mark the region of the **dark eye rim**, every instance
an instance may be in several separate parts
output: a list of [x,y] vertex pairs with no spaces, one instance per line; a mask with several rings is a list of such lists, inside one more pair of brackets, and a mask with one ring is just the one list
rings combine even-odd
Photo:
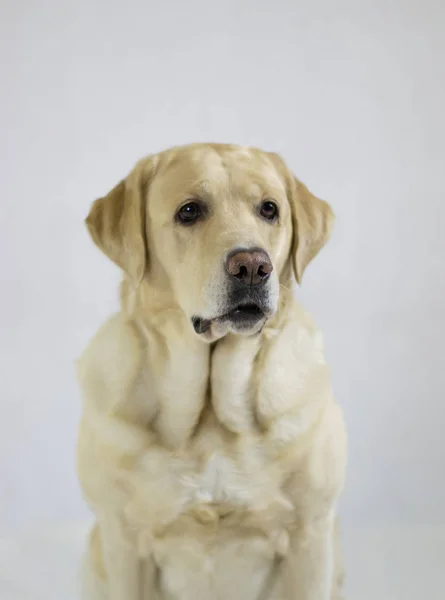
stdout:
[[[179,224],[183,226],[191,226],[195,224],[204,217],[206,212],[206,208],[204,204],[198,199],[190,198],[179,207],[176,212],[175,217],[175,221]],[[192,205],[197,208],[197,212],[195,217],[190,219],[183,218],[181,215],[181,212],[185,207]]]
[[[269,198],[265,198],[259,205],[259,213],[260,217],[270,223],[275,222],[279,219],[279,209],[278,204],[274,200]],[[264,207],[269,204],[274,208],[274,213],[270,216],[266,216],[263,212]]]

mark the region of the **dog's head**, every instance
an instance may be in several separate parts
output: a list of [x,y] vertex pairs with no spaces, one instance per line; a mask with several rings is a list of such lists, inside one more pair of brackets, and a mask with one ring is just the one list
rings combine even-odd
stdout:
[[123,269],[135,287],[146,279],[154,290],[170,291],[177,305],[186,315],[197,334],[210,342],[230,332],[249,335],[259,331],[265,323],[277,310],[280,287],[280,276],[291,260],[296,279],[300,283],[305,268],[327,241],[333,220],[333,214],[328,204],[312,195],[288,170],[279,156],[250,148],[222,145],[198,144],[173,149],[140,161],[126,179],[122,181],[106,196],[95,201],[86,222],[93,239],[106,255]]

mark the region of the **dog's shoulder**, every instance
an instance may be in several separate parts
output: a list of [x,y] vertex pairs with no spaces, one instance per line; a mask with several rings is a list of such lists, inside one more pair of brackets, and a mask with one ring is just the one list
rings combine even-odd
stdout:
[[96,404],[96,408],[110,411],[121,399],[126,397],[131,387],[135,385],[138,375],[142,358],[142,348],[139,334],[133,323],[118,312],[106,321],[94,336],[77,362],[77,374],[83,393],[85,402]]
[[292,299],[286,308],[285,315],[283,319],[277,323],[272,322],[270,326],[265,326],[264,335],[268,343],[267,362],[277,362],[284,365],[288,365],[290,369],[289,378],[296,365],[309,367],[317,364],[324,363],[324,346],[322,333],[312,317],[296,300]]

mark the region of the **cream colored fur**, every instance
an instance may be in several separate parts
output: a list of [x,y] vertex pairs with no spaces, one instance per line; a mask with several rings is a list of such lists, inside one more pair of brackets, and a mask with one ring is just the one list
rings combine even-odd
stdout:
[[[346,457],[346,438],[341,411],[333,398],[320,335],[310,317],[292,298],[292,271],[299,281],[307,264],[327,241],[332,215],[328,205],[312,196],[289,172],[279,157],[256,150],[222,145],[196,145],[173,149],[141,161],[127,179],[94,205],[86,223],[97,245],[125,271],[120,312],[103,325],[79,361],[78,372],[84,400],[78,447],[78,470],[83,492],[96,516],[86,556],[83,600],[340,600],[342,569],[337,536],[336,505],[343,486]],[[265,248],[274,263],[274,278],[270,284],[276,310],[260,331],[247,336],[215,326],[203,337],[195,333],[190,320],[194,314],[215,315],[224,294],[223,260],[230,248],[249,245]],[[175,210],[185,199],[200,196],[212,203],[209,219],[195,228],[178,227],[174,222]],[[273,225],[259,220],[253,206],[262,197],[274,198],[280,209],[280,223]]]

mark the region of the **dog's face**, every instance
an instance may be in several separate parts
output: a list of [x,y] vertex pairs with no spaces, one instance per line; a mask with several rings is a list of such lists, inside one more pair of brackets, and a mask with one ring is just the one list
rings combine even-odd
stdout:
[[141,161],[129,176],[105,197],[96,201],[86,222],[93,238],[105,253],[125,270],[136,286],[146,278],[155,289],[170,289],[177,305],[186,315],[197,334],[209,341],[214,341],[229,332],[248,335],[258,332],[277,309],[280,289],[280,276],[287,263],[292,259],[296,278],[300,280],[305,267],[326,241],[333,216],[328,204],[314,197],[289,173],[279,157],[255,149],[232,146],[200,144],[173,149]]
[[211,149],[206,146],[192,149],[180,149],[162,163],[149,189],[147,209],[147,236],[150,254],[156,257],[172,284],[175,296],[199,334],[214,339],[229,331],[240,333],[252,333],[261,328],[267,318],[276,311],[279,291],[279,275],[289,255],[292,233],[290,210],[286,195],[285,183],[266,155],[241,149]]

